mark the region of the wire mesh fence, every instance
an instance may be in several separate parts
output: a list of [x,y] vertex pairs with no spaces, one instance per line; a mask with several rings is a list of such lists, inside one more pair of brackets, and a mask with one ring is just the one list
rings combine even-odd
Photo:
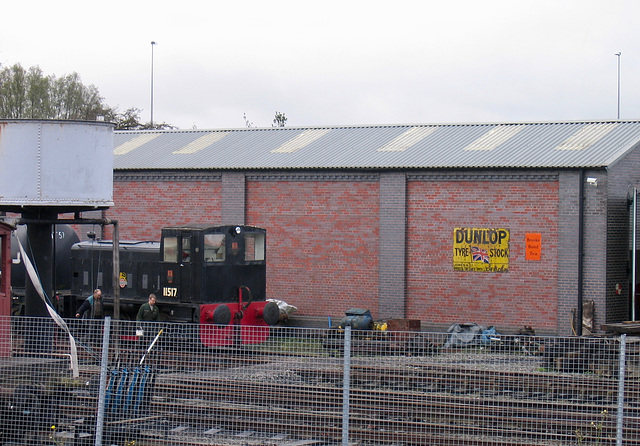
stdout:
[[0,402],[1,444],[103,445],[348,445],[629,445],[640,444],[640,343],[629,337],[543,337],[532,335],[505,336],[492,332],[463,332],[434,333],[403,331],[245,327],[223,327],[100,320],[66,320],[70,334],[49,319],[18,317],[0,319]]

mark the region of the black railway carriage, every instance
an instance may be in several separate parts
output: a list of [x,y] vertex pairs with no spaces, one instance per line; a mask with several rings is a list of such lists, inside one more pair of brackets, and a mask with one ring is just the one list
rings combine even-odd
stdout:
[[[101,288],[105,297],[105,302],[112,306],[114,293],[112,284],[113,270],[113,242],[109,240],[79,242],[71,247],[71,267],[72,271],[71,288],[72,299],[65,301],[64,308],[58,310],[65,316],[72,317],[83,300],[91,294],[95,288]],[[157,292],[160,285],[159,251],[160,247],[160,242],[148,242],[120,241],[120,274],[119,281],[121,301],[121,314],[126,318],[135,318],[138,306],[145,301],[149,294]]]
[[[235,342],[250,343],[262,342],[268,335],[268,330],[255,329],[235,330],[238,326],[265,327],[276,324],[280,318],[277,304],[266,301],[266,231],[260,227],[235,226],[179,226],[163,228],[160,242],[120,242],[120,311],[123,317],[134,319],[140,305],[145,302],[151,293],[156,294],[162,319],[171,322],[194,322],[200,325],[200,341],[207,346],[227,345]],[[78,243],[72,249],[72,293],[79,301],[89,295],[94,288],[101,288],[107,305],[113,305],[112,272],[112,241],[93,241]],[[71,316],[80,302],[75,301],[63,312]]]

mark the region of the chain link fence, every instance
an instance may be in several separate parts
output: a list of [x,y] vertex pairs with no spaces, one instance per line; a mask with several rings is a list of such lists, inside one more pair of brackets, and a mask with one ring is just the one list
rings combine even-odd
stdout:
[[[42,445],[276,445],[280,446],[323,445],[640,445],[640,345],[634,337],[542,337],[529,334],[508,337],[494,332],[460,332],[436,333],[374,330],[241,327],[199,329],[197,325],[163,324],[105,320],[67,320],[69,334],[49,319],[18,317],[0,319],[0,402],[1,444]],[[202,347],[203,336],[230,344],[218,348]]]

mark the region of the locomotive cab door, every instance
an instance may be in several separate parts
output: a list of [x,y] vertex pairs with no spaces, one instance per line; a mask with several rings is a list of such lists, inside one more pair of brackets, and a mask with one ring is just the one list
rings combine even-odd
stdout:
[[194,280],[194,272],[196,268],[197,260],[196,256],[200,250],[193,249],[194,245],[193,235],[191,231],[182,231],[174,230],[163,231],[161,246],[162,253],[161,282],[161,300],[167,302],[189,302],[193,300]]
[[180,241],[179,233],[163,233],[161,243],[161,258],[162,262],[161,271],[161,300],[166,301],[172,301],[176,302],[180,300],[181,279],[181,275],[179,267],[180,263],[178,260]]
[[192,249],[192,237],[191,233],[183,233],[181,237],[181,251],[180,278],[181,287],[180,294],[180,301],[183,302],[192,300],[193,294],[193,285],[194,259]]

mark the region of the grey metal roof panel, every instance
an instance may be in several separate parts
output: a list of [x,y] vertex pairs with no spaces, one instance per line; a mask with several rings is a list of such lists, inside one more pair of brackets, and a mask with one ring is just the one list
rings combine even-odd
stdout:
[[200,130],[132,131],[116,131],[114,138],[114,169],[297,169],[318,168],[337,169],[382,168],[543,168],[608,167],[616,162],[640,142],[640,121],[586,121],[576,122],[502,123],[361,126]]

